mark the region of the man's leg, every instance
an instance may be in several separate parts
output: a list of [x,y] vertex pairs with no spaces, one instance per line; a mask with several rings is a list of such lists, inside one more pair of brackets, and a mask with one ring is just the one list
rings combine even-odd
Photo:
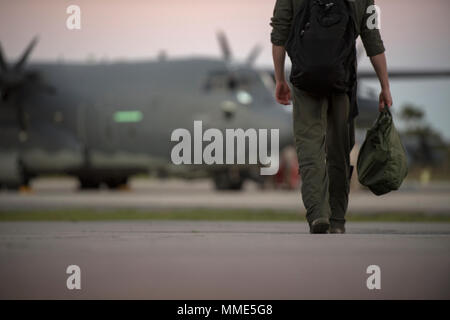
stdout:
[[[302,181],[302,185],[301,189],[303,202],[307,211],[306,216],[307,220],[311,227],[311,232],[315,232],[327,231],[328,220],[331,214],[329,203],[329,197],[328,190],[329,186],[325,160],[327,116],[327,110],[328,104],[327,99],[312,96],[303,91],[294,87],[292,88],[293,98],[293,114],[294,134],[299,165],[299,169]],[[316,231],[314,229],[314,221],[320,221],[321,225]]]
[[333,94],[329,101],[327,135],[326,139],[327,153],[327,165],[329,180],[329,200],[331,211],[331,216],[330,220],[331,226],[330,231],[345,232],[345,215],[348,205],[348,199],[350,188],[350,179],[352,171],[350,164],[350,151],[354,144],[354,131],[353,120],[349,123],[349,99],[347,94]]

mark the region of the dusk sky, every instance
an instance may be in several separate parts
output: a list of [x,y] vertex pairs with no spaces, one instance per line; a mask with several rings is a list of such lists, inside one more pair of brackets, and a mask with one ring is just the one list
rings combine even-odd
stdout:
[[[269,38],[271,28],[269,24],[275,0],[167,0],[163,1],[149,0],[86,0],[82,1],[68,0],[0,0],[0,40],[5,56],[11,61],[16,59],[34,35],[39,35],[39,43],[31,57],[33,61],[58,59],[84,61],[90,56],[98,60],[137,59],[154,59],[160,50],[165,50],[169,57],[196,56],[221,56],[216,39],[216,30],[224,30],[229,38],[235,58],[239,61],[244,59],[255,44],[260,43],[264,49],[257,62],[257,66],[271,66],[271,54]],[[450,69],[450,0],[376,0],[381,9],[382,35],[387,51],[388,62],[391,69]],[[400,108],[404,103],[411,102],[425,109],[428,122],[444,134],[450,141],[450,132],[448,107],[450,99],[450,79],[437,81],[393,81],[392,85],[395,107]],[[81,30],[71,31],[66,28],[67,8],[71,3],[81,6]],[[368,59],[360,62],[360,69],[370,68]],[[373,81],[365,84],[378,88]]]

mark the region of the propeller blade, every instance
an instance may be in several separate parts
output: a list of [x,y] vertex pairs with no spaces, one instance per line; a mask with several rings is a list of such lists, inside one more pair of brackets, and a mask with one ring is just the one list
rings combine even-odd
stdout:
[[0,71],[5,72],[6,72],[8,68],[7,69],[7,64],[5,59],[4,58],[2,51],[1,44],[0,45]]
[[258,44],[253,47],[253,48],[250,52],[246,60],[246,63],[250,66],[252,66],[256,60],[259,56],[262,50],[262,46]]
[[32,51],[36,44],[38,40],[35,36],[27,47],[23,54],[16,64],[15,64],[14,68],[16,71],[22,69],[28,58],[28,57]]
[[231,50],[229,44],[229,43],[225,34],[223,31],[219,31],[217,34],[217,38],[223,55],[224,60],[228,62],[231,60],[232,56]]

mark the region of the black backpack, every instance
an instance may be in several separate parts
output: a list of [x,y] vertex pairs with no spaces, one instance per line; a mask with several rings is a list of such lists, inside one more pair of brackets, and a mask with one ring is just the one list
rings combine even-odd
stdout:
[[322,96],[327,96],[334,92],[347,93],[351,91],[356,81],[356,50],[355,45],[357,36],[352,12],[347,0],[305,0],[294,18],[291,31],[286,46],[286,50],[292,62],[290,81],[294,86],[307,92]]

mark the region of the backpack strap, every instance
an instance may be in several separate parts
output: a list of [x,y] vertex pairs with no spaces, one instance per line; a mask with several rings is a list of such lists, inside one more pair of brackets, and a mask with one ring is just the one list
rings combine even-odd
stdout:
[[346,6],[349,11],[348,11],[351,18],[353,22],[354,26],[355,36],[355,40],[358,36],[358,28],[359,30],[357,23],[356,14],[354,4],[350,4],[353,3],[354,3],[355,0],[344,0],[344,1],[346,4]]

